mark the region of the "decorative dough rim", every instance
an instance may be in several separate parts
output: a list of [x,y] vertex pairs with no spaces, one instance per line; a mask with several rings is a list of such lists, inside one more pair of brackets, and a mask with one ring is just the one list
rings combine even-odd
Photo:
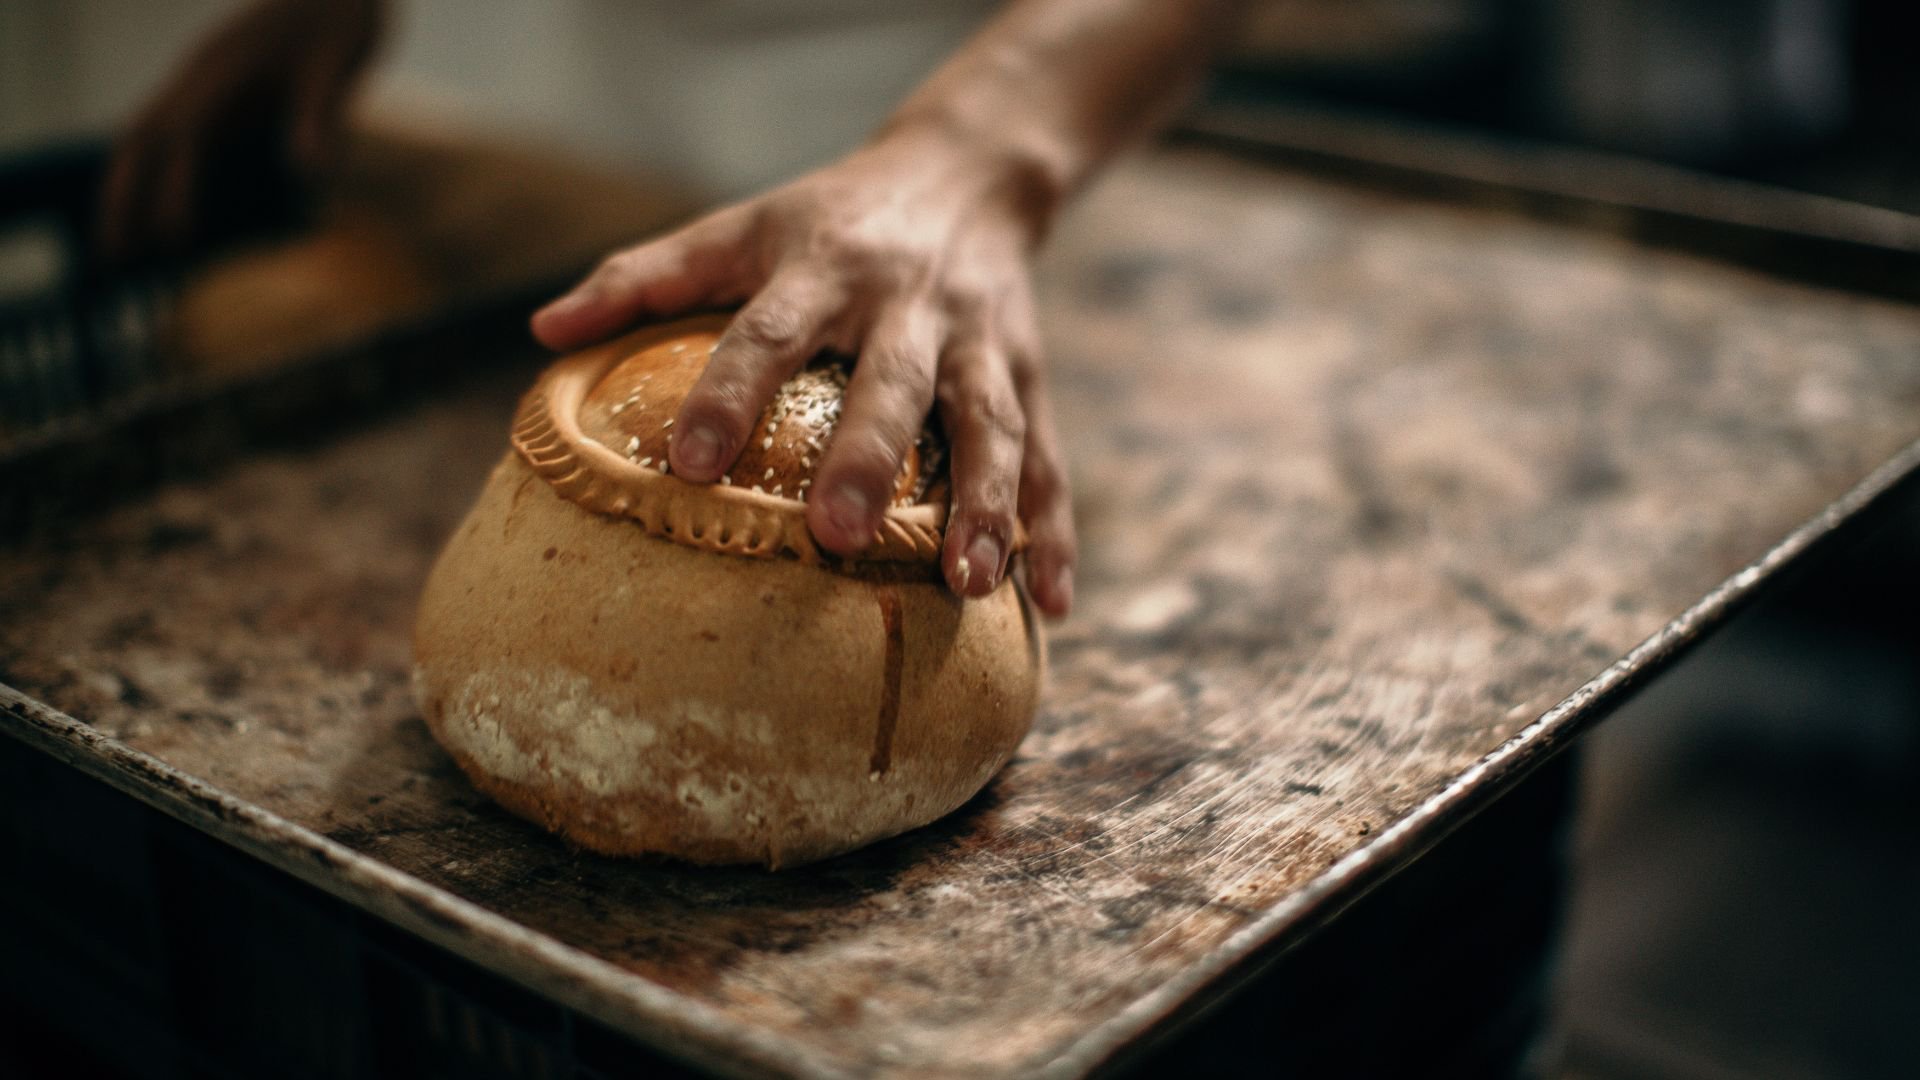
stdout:
[[[650,535],[703,550],[757,558],[793,557],[808,563],[824,563],[837,558],[817,547],[807,525],[804,502],[732,486],[694,484],[628,460],[584,433],[578,415],[589,392],[620,362],[651,345],[685,333],[686,320],[642,330],[560,360],[543,372],[520,402],[509,438],[520,457],[564,498],[590,511],[635,521]],[[887,509],[874,542],[854,562],[938,563],[948,509],[939,503]]]

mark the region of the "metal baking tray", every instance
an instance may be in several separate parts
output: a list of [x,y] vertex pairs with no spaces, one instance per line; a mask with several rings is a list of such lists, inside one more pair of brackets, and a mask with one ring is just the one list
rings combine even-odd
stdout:
[[[478,797],[427,737],[406,690],[410,605],[430,559],[499,453],[513,397],[538,364],[507,312],[450,326],[444,360],[404,375],[426,338],[317,358],[305,379],[366,366],[416,392],[365,394],[289,438],[240,436],[221,464],[30,513],[0,555],[0,731],[189,827],[252,866],[602,1032],[704,1070],[741,1075],[1078,1075],[1121,1069],[1278,961],[1494,801],[1791,566],[1913,488],[1920,459],[1920,312],[1884,298],[1790,281],[1568,223],[1189,147],[1152,152],[1119,168],[1062,226],[1041,266],[1041,302],[1083,529],[1078,612],[1052,633],[1052,681],[1036,729],[1006,773],[951,819],[859,853],[781,874],[606,860],[572,851]],[[111,458],[178,436],[164,409],[144,426],[108,425],[77,442]],[[573,1049],[524,1052],[522,1076],[579,1064]],[[16,458],[0,471],[9,492],[33,487]]]

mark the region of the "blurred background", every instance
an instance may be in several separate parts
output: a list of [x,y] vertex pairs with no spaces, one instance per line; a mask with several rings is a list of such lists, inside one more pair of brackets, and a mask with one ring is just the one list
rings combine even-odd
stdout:
[[[719,0],[694,4],[655,0],[396,0],[383,49],[362,101],[370,117],[483,131],[569,152],[590,161],[664,170],[718,197],[747,194],[852,147],[997,5],[987,0],[902,4],[876,0]],[[203,33],[244,4],[235,0],[185,0],[159,5],[132,0],[11,0],[0,8],[0,138],[12,147],[82,130],[104,132],[126,118]]]
[[[198,324],[176,281],[104,298],[59,296],[73,250],[30,204],[0,226],[0,389],[0,443],[60,415],[138,388],[153,366],[97,360],[86,380],[62,375],[81,352],[149,352],[158,338],[185,357],[159,373],[238,374],[470,294],[555,279],[615,242],[662,226],[711,201],[750,192],[845,151],[996,5],[980,0],[721,0],[698,4],[629,0],[402,0],[359,111],[388,141],[355,161],[361,189],[385,191],[386,207],[332,218],[336,246],[290,269],[277,316],[259,296],[263,262],[214,290],[223,309],[245,288],[256,326]],[[1911,837],[1920,817],[1919,515],[1910,506],[1705,647],[1588,740],[1574,893],[1559,986],[1563,1074],[1587,1077],[1894,1077],[1920,1073],[1920,866]],[[1336,123],[1407,122],[1534,147],[1579,147],[1873,207],[1919,211],[1920,5],[1898,0],[1273,0],[1255,4],[1209,94],[1212,105],[1332,117]],[[0,5],[0,164],[45,163],[50,148],[98,142],[116,129],[235,0],[8,0]],[[321,295],[337,310],[341,295],[361,298],[370,321],[316,326],[302,320]],[[374,284],[311,284],[340,261],[391,268]],[[396,253],[378,239],[404,218],[411,246]],[[499,234],[507,219],[528,222],[517,241]],[[100,311],[118,304],[103,342]]]
[[[1889,205],[1915,200],[1910,130],[1920,89],[1912,52],[1920,11],[1900,0],[1262,0],[1253,3],[1218,88],[1221,94],[1335,102],[1645,155]],[[990,0],[898,4],[877,0],[721,0],[693,5],[651,0],[401,0],[365,102],[368,112],[465,124],[570,150],[593,160],[670,170],[720,196],[747,193],[825,159],[860,139],[902,95],[995,6]],[[79,131],[106,132],[122,121],[202,33],[240,5],[236,0],[12,0],[0,8],[0,146],[16,148]]]

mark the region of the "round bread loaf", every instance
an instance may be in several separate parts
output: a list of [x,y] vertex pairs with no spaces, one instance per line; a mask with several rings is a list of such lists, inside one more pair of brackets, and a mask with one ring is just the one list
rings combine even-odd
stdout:
[[1037,702],[1045,658],[1037,622],[1011,577],[987,597],[961,601],[944,588],[938,567],[946,488],[940,439],[925,431],[903,469],[878,538],[859,559],[839,560],[813,546],[803,501],[839,411],[844,369],[817,362],[786,384],[723,484],[695,485],[670,476],[666,462],[673,414],[703,368],[726,319],[714,315],[647,329],[555,363],[521,402],[510,449],[428,577],[415,632],[415,692],[429,728],[477,786],[510,809],[589,849],[617,855],[658,854],[704,863],[761,862],[776,868],[827,857],[927,823],[962,805],[1002,767],[1026,732]]

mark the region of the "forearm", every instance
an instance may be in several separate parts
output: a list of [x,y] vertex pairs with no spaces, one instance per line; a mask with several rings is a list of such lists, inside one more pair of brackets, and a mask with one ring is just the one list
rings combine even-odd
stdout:
[[1232,0],[1014,0],[898,108],[883,128],[881,137],[931,133],[994,159],[1015,177],[1037,227],[1043,230],[1057,205],[1120,148],[1164,120],[1194,91],[1221,42],[1237,4]]

